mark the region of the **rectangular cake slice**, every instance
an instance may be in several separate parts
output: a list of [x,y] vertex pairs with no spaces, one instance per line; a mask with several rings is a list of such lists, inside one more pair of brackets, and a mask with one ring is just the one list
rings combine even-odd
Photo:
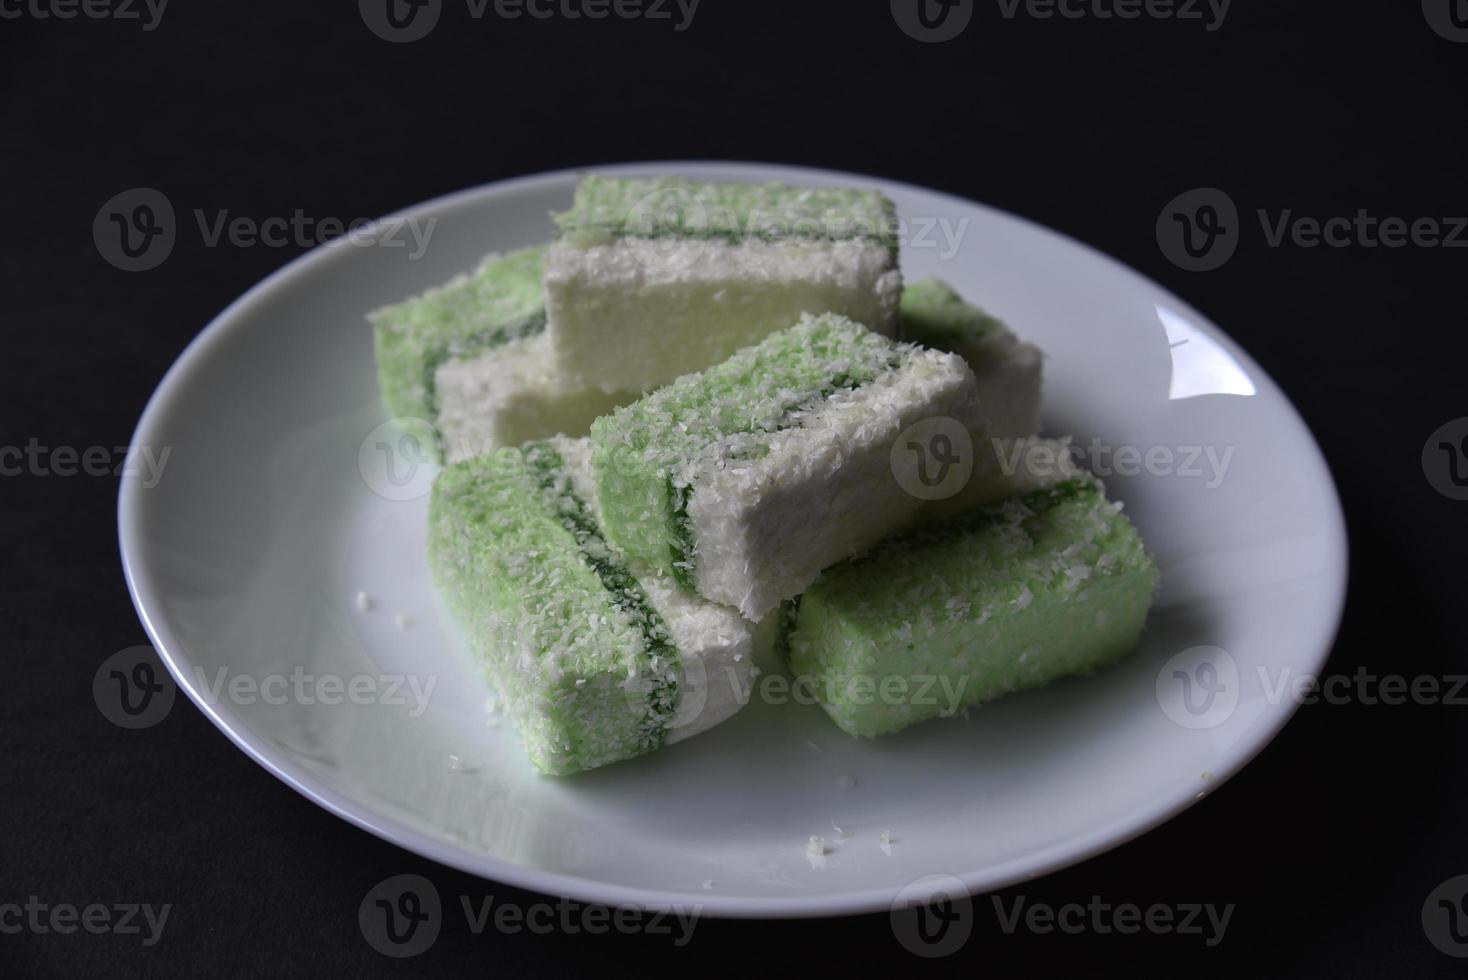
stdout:
[[975,373],[981,403],[992,437],[1021,437],[1039,432],[1043,356],[1038,347],[1019,341],[1004,323],[965,301],[949,284],[932,278],[908,285],[902,295],[901,308],[903,339],[962,356]]
[[555,216],[559,235],[548,253],[544,283],[550,335],[559,367],[576,382],[609,390],[647,391],[689,372],[700,370],[796,321],[802,313],[838,312],[880,333],[896,334],[902,279],[898,269],[895,208],[877,191],[698,182],[673,178],[623,179],[587,176],[579,184],[571,211]]
[[1017,691],[1109,665],[1136,648],[1157,583],[1158,571],[1119,504],[1107,502],[1099,480],[1074,479],[890,539],[860,558],[827,571],[816,585],[784,609],[786,654],[791,669],[841,729],[855,736],[882,735]]
[[641,570],[606,541],[599,518],[586,441],[556,438],[447,466],[435,483],[430,512],[430,563],[438,585],[470,639],[483,671],[516,723],[533,763],[546,774],[565,775],[626,759],[694,735],[733,715],[749,699],[752,629],[731,610],[703,601]]
[[897,343],[840,316],[809,317],[699,374],[687,376],[592,424],[593,462],[608,535],[624,551],[714,601],[733,606],[752,621],[811,585],[821,570],[864,549],[914,519],[925,501],[899,479],[893,456],[900,435],[916,424],[942,419],[959,431],[983,431],[972,373],[958,356]]
[[441,457],[452,461],[555,434],[584,435],[593,418],[638,396],[571,384],[555,368],[548,340],[541,286],[545,247],[537,247],[485,258],[479,267],[415,298],[371,313],[380,385],[386,405],[403,429],[419,437]]

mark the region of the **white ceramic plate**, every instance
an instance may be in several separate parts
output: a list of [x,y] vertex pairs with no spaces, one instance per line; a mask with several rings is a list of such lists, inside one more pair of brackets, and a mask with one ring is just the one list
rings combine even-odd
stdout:
[[[568,206],[577,174],[565,172],[499,183],[403,211],[432,233],[420,257],[407,230],[403,247],[339,245],[309,253],[260,284],[213,321],[170,370],[141,419],[134,444],[171,451],[161,483],[124,482],[118,511],[124,567],[140,616],[178,683],[233,741],[279,778],[341,817],[411,851],[474,874],[588,902],[698,905],[709,915],[792,916],[887,910],[894,901],[961,887],[978,893],[1059,868],[1119,844],[1179,812],[1243,766],[1283,725],[1295,707],[1279,680],[1320,670],[1338,625],[1345,590],[1346,546],[1340,505],[1322,456],[1285,396],[1240,348],[1177,297],[1089,248],[1023,220],[965,200],[868,177],[766,165],[665,163],[600,168],[605,172],[881,186],[908,220],[902,260],[908,278],[939,274],[1047,351],[1047,429],[1153,454],[1140,475],[1108,479],[1159,560],[1163,586],[1141,651],[1113,671],[1016,697],[878,741],[853,741],[814,707],[765,697],[716,730],[648,757],[569,779],[540,778],[527,764],[510,725],[495,725],[457,632],[437,608],[422,552],[430,467],[411,467],[379,407],[366,312],[471,268],[483,253],[547,240],[550,212]],[[425,710],[396,678],[407,676],[432,693]],[[827,840],[824,860],[807,855],[810,835]],[[359,591],[376,600],[371,612],[356,608]]]

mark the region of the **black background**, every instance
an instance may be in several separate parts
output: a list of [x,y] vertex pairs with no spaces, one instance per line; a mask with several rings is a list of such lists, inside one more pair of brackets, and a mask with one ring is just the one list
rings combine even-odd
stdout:
[[[1234,2],[1219,31],[1197,21],[1004,18],[995,0],[978,2],[971,26],[953,42],[922,45],[899,31],[886,2],[704,0],[686,32],[667,21],[473,20],[452,0],[430,38],[396,46],[373,36],[347,0],[172,4],[154,32],[121,20],[0,19],[4,363],[0,443],[122,447],[155,384],[188,341],[226,304],[301,249],[212,247],[187,234],[161,268],[129,275],[101,259],[90,228],[103,201],[132,186],[158,187],[180,207],[245,215],[373,216],[483,182],[550,169],[627,160],[714,158],[802,163],[902,179],[1005,207],[1093,244],[1178,292],[1236,337],[1292,396],[1330,458],[1348,512],[1352,547],[1351,599],[1329,671],[1438,676],[1464,672],[1465,504],[1437,495],[1423,476],[1421,448],[1437,426],[1466,414],[1464,250],[1267,247],[1253,212],[1428,217],[1463,215],[1468,46],[1439,38],[1416,3]],[[0,972],[27,975],[404,972],[528,976],[608,969],[623,974],[959,970],[978,975],[1454,976],[1468,968],[1430,946],[1418,917],[1429,891],[1468,868],[1464,708],[1441,705],[1308,705],[1251,767],[1185,815],[1110,854],[1003,894],[1040,902],[1235,903],[1230,930],[1215,949],[1195,937],[1001,933],[988,898],[978,898],[975,935],[958,955],[928,963],[902,950],[883,916],[798,923],[702,922],[684,950],[660,936],[472,935],[454,915],[429,953],[401,963],[372,951],[355,923],[360,898],[387,875],[421,872],[443,893],[529,902],[535,897],[444,869],[348,827],[255,766],[182,699],[156,728],[125,732],[101,717],[90,696],[93,671],[111,652],[146,641],[124,589],[116,547],[113,478],[25,476],[1,479],[0,611],[7,669],[0,690],[0,901],[173,903],[161,943],[110,935],[0,935]],[[1153,231],[1160,209],[1179,192],[1222,187],[1238,204],[1248,230],[1233,261],[1213,273],[1184,273],[1162,255]]]

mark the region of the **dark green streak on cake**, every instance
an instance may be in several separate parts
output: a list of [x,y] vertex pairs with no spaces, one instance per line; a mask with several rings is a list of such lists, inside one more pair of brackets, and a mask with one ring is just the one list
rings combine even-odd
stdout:
[[690,592],[695,589],[693,570],[695,548],[692,524],[688,511],[688,505],[691,494],[687,488],[679,488],[670,476],[667,480],[666,498],[668,511],[667,519],[671,532],[670,550],[672,574],[675,581]]
[[736,245],[751,241],[772,244],[795,242],[806,242],[816,244],[830,244],[854,240],[869,240],[896,253],[897,245],[889,235],[789,234],[766,230],[752,229],[743,231],[678,227],[656,227],[644,232],[610,225],[605,226],[587,226],[579,230],[592,230],[615,238],[633,238],[651,241],[682,241],[686,240],[713,241]]
[[655,679],[649,698],[651,724],[644,736],[645,747],[649,750],[662,746],[678,702],[678,684],[674,681],[656,681],[657,677],[666,675],[652,667],[655,657],[668,664],[668,675],[676,675],[681,665],[681,655],[671,640],[667,625],[653,608],[641,586],[626,567],[608,556],[614,553],[602,536],[587,504],[570,489],[563,458],[549,443],[539,442],[523,447],[527,468],[565,529],[576,541],[584,560],[603,584],[613,606],[637,624],[643,639],[643,649],[638,658],[638,672]]

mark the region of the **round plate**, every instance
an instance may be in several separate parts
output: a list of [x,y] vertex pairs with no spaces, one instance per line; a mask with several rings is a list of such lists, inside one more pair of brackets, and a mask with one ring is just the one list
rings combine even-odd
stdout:
[[[870,742],[847,738],[814,706],[792,700],[771,668],[748,709],[710,732],[649,756],[564,780],[540,776],[528,765],[511,724],[499,722],[453,623],[439,610],[424,558],[426,496],[433,474],[383,422],[365,313],[471,269],[483,254],[548,240],[551,212],[568,206],[578,174],[569,171],[504,182],[430,202],[385,220],[376,244],[341,242],[307,254],[255,287],[208,326],[170,370],[141,418],[134,445],[170,451],[161,481],[125,480],[118,513],[125,574],[146,628],[179,685],[240,748],[304,795],[356,825],[421,855],[478,875],[587,902],[693,906],[713,915],[788,916],[866,912],[960,888],[979,893],[1065,866],[1128,840],[1179,812],[1245,765],[1294,711],[1291,679],[1320,671],[1339,623],[1345,589],[1346,543],[1340,503],[1317,445],[1282,393],[1238,345],[1175,296],[1094,250],[1016,217],[941,193],[855,175],[760,164],[660,163],[599,168],[611,174],[878,186],[897,203],[904,222],[902,264],[909,281],[938,274],[1046,351],[1046,430],[1073,434],[1140,529],[1161,566],[1162,588],[1140,651],[1119,666]],[[811,835],[825,838],[824,857],[807,852]]]

